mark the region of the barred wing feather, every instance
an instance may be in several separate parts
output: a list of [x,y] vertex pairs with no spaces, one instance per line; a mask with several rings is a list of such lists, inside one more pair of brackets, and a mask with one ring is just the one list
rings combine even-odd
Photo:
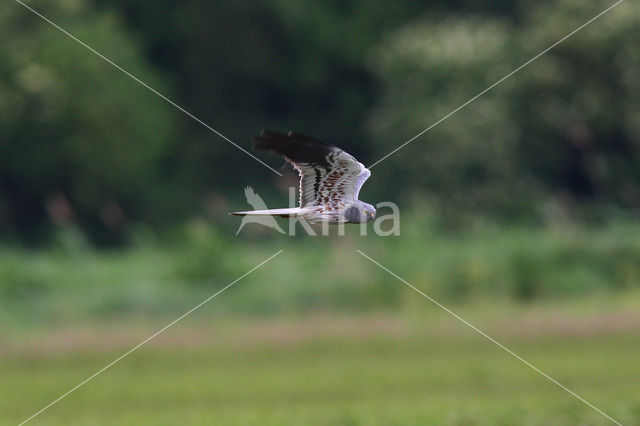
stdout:
[[339,148],[309,136],[291,132],[287,134],[267,131],[262,131],[260,135],[253,138],[255,149],[269,150],[282,155],[298,172],[300,176],[300,206],[305,207],[322,205],[331,210],[337,210],[357,199],[360,189],[370,174],[369,170],[352,156]]

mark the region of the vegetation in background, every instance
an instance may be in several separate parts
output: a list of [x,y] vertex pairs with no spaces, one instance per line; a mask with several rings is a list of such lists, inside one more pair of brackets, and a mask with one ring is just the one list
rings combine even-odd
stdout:
[[28,252],[5,249],[0,252],[0,310],[6,321],[31,323],[74,320],[87,316],[108,318],[124,315],[177,313],[199,302],[282,248],[284,253],[253,273],[258,281],[235,285],[232,297],[219,298],[216,312],[274,315],[319,311],[397,310],[410,309],[416,301],[416,294],[407,294],[403,284],[354,251],[358,248],[436,299],[452,304],[472,300],[511,300],[523,303],[544,299],[567,299],[588,295],[637,290],[640,277],[640,228],[634,224],[610,226],[606,228],[569,227],[558,228],[498,227],[485,226],[471,232],[454,235],[440,231],[436,224],[408,217],[403,225],[401,238],[385,238],[350,236],[337,238],[315,237],[312,244],[282,236],[267,239],[248,236],[239,241],[216,230],[215,226],[201,221],[190,223],[172,244],[146,244],[124,250],[102,252],[60,245],[57,250]]
[[[174,124],[176,115],[153,96],[87,50],[39,19],[16,3],[1,5],[0,22],[4,42],[0,44],[0,153],[0,239],[36,243],[47,241],[52,225],[73,223],[93,241],[101,244],[126,241],[130,223],[138,221],[157,224],[161,217],[156,213],[164,208],[169,178],[162,168],[168,144],[177,137]],[[158,72],[146,62],[139,44],[114,12],[97,12],[85,0],[51,3],[35,1],[31,5],[110,58],[161,91],[166,89]]]
[[[0,45],[0,89],[0,312],[6,319],[40,321],[96,316],[177,311],[197,302],[283,247],[287,254],[262,271],[263,286],[236,289],[235,297],[221,303],[223,311],[267,314],[321,310],[407,308],[398,284],[354,251],[360,248],[430,294],[449,301],[500,297],[521,302],[635,288],[640,281],[639,227],[633,223],[640,193],[638,120],[640,69],[636,60],[638,9],[626,4],[599,20],[378,166],[361,194],[366,200],[394,200],[403,206],[401,238],[293,238],[260,234],[232,237],[238,221],[228,218],[229,200],[241,196],[240,187],[254,179],[266,188],[282,182],[236,149],[218,140],[104,62],[15,5],[2,4],[6,43]],[[546,4],[481,13],[466,4],[429,9],[411,2],[363,4],[356,0],[347,3],[313,2],[304,10],[286,0],[256,4],[186,2],[169,5],[113,2],[98,7],[87,1],[32,5],[141,78],[233,136],[245,138],[263,126],[290,127],[331,137],[366,161],[389,151],[602,9],[596,2]],[[604,219],[599,226],[579,224],[589,210]],[[40,248],[27,252],[22,243],[35,244]],[[118,248],[102,251],[95,248],[115,244]]]
[[[428,200],[451,222],[458,224],[461,217],[484,215],[515,221],[531,219],[547,220],[551,209],[578,220],[593,216],[604,221],[615,219],[617,210],[635,216],[640,208],[640,63],[632,52],[640,49],[640,9],[623,6],[612,11],[464,108],[376,167],[377,183],[390,193],[401,189]],[[505,18],[468,17],[452,16],[446,19],[428,18],[409,24],[386,39],[371,57],[371,68],[382,84],[382,94],[369,120],[370,131],[380,156],[389,150],[391,140],[396,146],[424,129],[604,9],[607,4],[599,1],[578,2],[561,1],[530,8],[517,25]]]
[[[34,421],[47,424],[207,424],[214,423],[251,425],[278,424],[340,424],[359,425],[420,424],[463,425],[525,424],[530,425],[568,424],[603,425],[609,422],[600,414],[420,297],[420,315],[321,315],[272,319],[213,318],[206,312],[215,312],[223,301],[237,295],[223,294],[200,312],[173,327],[44,412]],[[457,312],[626,426],[640,422],[638,307],[638,296],[625,300],[625,310],[607,311],[602,299],[564,308],[549,302],[533,307],[512,309],[508,303],[490,309],[456,308]],[[15,424],[114,359],[159,328],[159,324],[116,322],[92,326],[23,332],[19,340],[4,336],[0,350],[0,423]],[[239,285],[257,284],[251,278]]]
[[[223,0],[172,2],[78,0],[51,5],[36,1],[33,6],[248,149],[248,137],[262,128],[294,129],[336,142],[370,164],[603,9],[603,2],[513,2],[457,1],[453,2],[311,1],[302,3],[286,0],[247,3]],[[0,91],[0,240],[34,244],[48,241],[57,222],[72,223],[89,242],[100,245],[131,243],[140,226],[165,235],[197,215],[212,211],[218,225],[227,199],[239,200],[242,186],[263,182],[266,190],[282,180],[18,5],[3,3],[0,21],[4,22]],[[405,209],[415,201],[441,213],[448,227],[459,227],[470,217],[485,216],[510,223],[554,220],[559,213],[577,221],[594,215],[606,221],[618,216],[634,217],[640,207],[639,99],[638,8],[626,2],[378,166],[363,195],[401,202]],[[276,168],[279,160],[266,158]]]
[[[225,215],[243,203],[242,188],[249,184],[274,205],[286,205],[286,187],[297,179],[280,178],[196,123],[13,1],[0,3],[0,423],[18,423],[280,249],[281,254],[45,412],[36,420],[48,424],[178,423],[281,424],[600,424],[605,418],[491,344],[356,252],[361,250],[495,338],[624,424],[640,423],[638,318],[640,271],[640,109],[640,11],[627,1],[376,167],[361,196],[367,201],[395,201],[401,206],[401,237],[359,237],[355,226],[342,238],[283,236],[250,224],[236,237],[239,220]],[[339,144],[369,165],[610,5],[606,2],[457,0],[416,1],[348,0],[280,0],[245,2],[230,0],[62,0],[54,3],[32,0],[30,5],[247,149],[249,136],[263,128],[303,131]],[[277,169],[279,159],[263,157]]]

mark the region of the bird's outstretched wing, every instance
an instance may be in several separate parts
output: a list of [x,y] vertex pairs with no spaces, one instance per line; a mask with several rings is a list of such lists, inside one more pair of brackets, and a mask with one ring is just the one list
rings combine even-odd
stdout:
[[292,132],[285,134],[263,130],[260,135],[252,138],[255,149],[272,151],[283,156],[300,173],[300,207],[322,205],[332,208],[339,208],[349,204],[357,199],[360,190],[365,181],[371,174],[369,170],[352,156],[336,146],[323,142],[312,137]]

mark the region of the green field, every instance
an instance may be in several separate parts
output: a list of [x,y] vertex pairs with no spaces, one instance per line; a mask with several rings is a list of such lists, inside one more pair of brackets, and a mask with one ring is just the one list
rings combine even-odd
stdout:
[[[640,3],[629,1],[364,1],[272,1],[19,0],[0,3],[0,338],[0,426],[30,421],[35,425],[577,425],[640,424]],[[228,212],[290,206],[297,186],[302,206],[318,203],[348,208],[357,197],[376,206],[376,221],[342,227],[317,224],[309,235],[297,221],[276,216],[284,234]],[[334,144],[373,170],[365,185],[348,156],[301,134]],[[130,354],[131,349],[222,289],[220,295]],[[272,143],[251,143],[263,128],[298,135],[265,136]]]
[[188,225],[180,244],[146,244],[112,252],[91,250],[69,241],[57,248],[33,252],[6,247],[0,257],[0,424],[17,424],[281,248],[283,253],[147,344],[33,419],[33,424],[167,424],[381,424],[528,425],[611,424],[606,418],[409,288],[355,251],[360,249],[454,311],[623,424],[640,424],[640,249],[637,225],[618,225],[608,228],[480,228],[476,231],[451,235],[431,229],[407,218],[402,239],[358,238],[304,240],[251,237],[237,243],[203,222]]
[[[525,425],[611,424],[607,419],[424,299],[415,309],[403,313],[381,312],[352,316],[319,314],[281,318],[214,316],[215,300],[200,313],[184,320],[32,420],[33,424],[392,424]],[[624,294],[605,298],[589,298],[573,303],[546,302],[527,305],[506,303],[498,310],[490,304],[454,305],[456,312],[625,425],[640,424],[640,297],[636,294]],[[149,318],[4,331],[0,359],[0,424],[17,424],[171,320]]]

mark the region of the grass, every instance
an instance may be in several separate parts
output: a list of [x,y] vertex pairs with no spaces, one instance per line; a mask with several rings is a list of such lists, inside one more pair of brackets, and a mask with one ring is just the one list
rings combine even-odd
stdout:
[[[213,317],[205,311],[180,323],[37,417],[32,424],[347,424],[556,425],[573,424],[597,425],[611,422],[426,301],[419,311],[401,313],[381,312],[347,316],[322,314],[269,319]],[[499,309],[485,303],[456,306],[460,314],[625,425],[640,424],[640,338],[639,294],[626,295],[599,303],[595,298],[577,303],[550,302],[528,305],[506,304]],[[40,327],[6,334],[0,359],[0,424],[16,424],[158,329],[162,323],[148,320],[130,319],[62,327]]]
[[640,226],[633,224],[616,224],[602,228],[567,226],[560,228],[494,228],[486,226],[460,234],[443,233],[409,216],[402,222],[401,237],[358,237],[356,231],[344,238],[293,238],[275,235],[269,238],[249,235],[252,228],[247,227],[247,238],[233,239],[204,222],[193,222],[175,244],[146,244],[123,250],[101,252],[82,247],[30,252],[0,247],[0,320],[6,323],[73,321],[89,316],[106,318],[134,312],[144,315],[173,314],[205,297],[281,249],[285,252],[256,274],[262,279],[255,286],[241,286],[234,296],[220,303],[220,310],[236,313],[275,315],[306,312],[316,310],[359,311],[383,308],[402,309],[413,303],[414,297],[405,298],[397,285],[389,285],[389,275],[356,252],[358,248],[439,300],[451,302],[480,299],[529,301],[601,295],[640,288]]
[[587,425],[610,424],[607,419],[450,316],[354,251],[360,249],[500,341],[625,425],[640,424],[640,245],[638,224],[618,224],[604,228],[493,228],[487,225],[464,233],[447,234],[409,217],[403,221],[402,238],[290,238],[247,234],[239,242],[203,222],[192,222],[174,244],[145,243],[122,251],[94,251],[73,240],[54,249],[33,252],[12,248],[0,249],[0,424],[18,423],[282,247],[284,253],[33,420],[33,424],[314,424]]

